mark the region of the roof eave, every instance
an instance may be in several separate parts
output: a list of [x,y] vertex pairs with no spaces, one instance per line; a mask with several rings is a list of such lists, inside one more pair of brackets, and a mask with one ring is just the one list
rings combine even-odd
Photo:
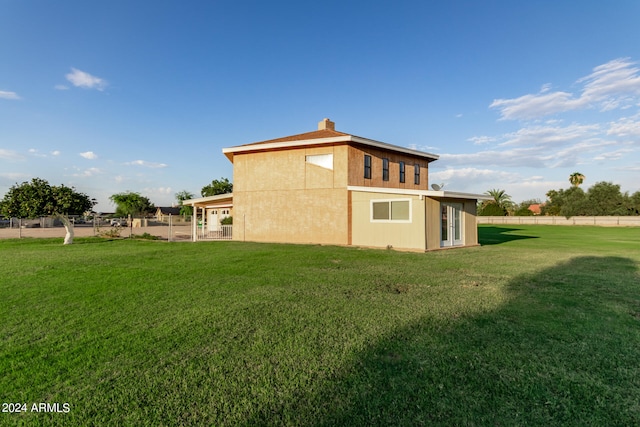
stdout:
[[427,159],[430,162],[439,159],[438,155],[408,148],[350,135],[336,137],[300,140],[294,141],[284,141],[269,143],[259,143],[225,148],[221,151],[233,164],[233,157],[235,153],[246,153],[256,151],[270,150],[299,147],[313,145],[327,145],[339,143],[355,143],[382,149],[387,150],[391,150]]

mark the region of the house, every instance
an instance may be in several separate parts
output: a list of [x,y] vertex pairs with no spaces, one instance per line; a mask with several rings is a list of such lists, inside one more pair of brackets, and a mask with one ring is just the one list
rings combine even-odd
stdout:
[[541,213],[541,209],[544,205],[545,204],[536,203],[538,204],[533,204],[529,205],[528,210],[532,212],[534,216],[535,215],[540,215]]
[[170,215],[173,216],[179,216],[180,214],[180,207],[157,207],[156,211],[154,215],[157,221],[164,222],[168,221]]
[[481,195],[429,189],[429,164],[438,159],[437,155],[336,131],[334,122],[324,118],[316,131],[222,149],[223,153],[233,164],[233,194],[188,200],[183,203],[194,207],[214,227],[221,209],[233,210],[233,240],[248,241],[327,244],[406,249],[423,251],[452,247],[477,245],[476,206],[478,200],[488,198]]

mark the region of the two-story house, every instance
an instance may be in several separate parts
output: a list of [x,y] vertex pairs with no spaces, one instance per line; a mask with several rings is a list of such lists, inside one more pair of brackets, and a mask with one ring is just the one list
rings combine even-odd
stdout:
[[337,131],[333,122],[324,118],[316,131],[223,149],[223,153],[233,164],[233,194],[184,201],[202,211],[212,227],[218,217],[211,214],[222,209],[233,210],[233,240],[271,242],[328,244],[407,249],[424,251],[448,247],[477,245],[476,204],[482,195],[430,190],[428,176],[429,164],[438,159],[437,155],[373,140]]

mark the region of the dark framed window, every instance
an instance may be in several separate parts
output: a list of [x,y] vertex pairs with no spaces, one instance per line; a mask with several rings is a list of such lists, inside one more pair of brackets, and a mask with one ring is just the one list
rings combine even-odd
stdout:
[[418,164],[414,164],[414,184],[419,185],[420,183],[420,165]]
[[364,155],[364,178],[367,179],[371,179],[371,156],[369,155]]
[[399,182],[401,183],[405,183],[405,163],[401,161],[400,163],[399,161]]
[[390,159],[386,158],[381,159],[383,160],[383,181],[389,181],[389,160]]

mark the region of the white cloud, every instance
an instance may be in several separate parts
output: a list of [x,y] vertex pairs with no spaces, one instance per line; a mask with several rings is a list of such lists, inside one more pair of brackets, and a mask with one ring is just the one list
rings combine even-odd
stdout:
[[607,131],[607,135],[611,135],[621,137],[640,137],[640,114],[632,117],[625,117],[618,119],[618,121],[610,123]]
[[86,159],[91,159],[89,160],[97,159],[98,157],[95,153],[91,151],[89,151],[85,152],[79,153],[80,156]]
[[100,174],[104,173],[101,169],[97,168],[89,168],[87,169],[80,171],[82,172],[72,174],[72,176],[77,177],[91,177]]
[[22,99],[14,92],[4,91],[0,91],[0,99],[17,100]]
[[431,146],[425,145],[414,144],[410,144],[406,147],[409,148],[409,149],[432,153],[439,150],[438,147]]
[[466,168],[461,168],[457,169],[453,168],[448,168],[442,171],[435,171],[430,173],[430,180],[436,182],[444,182],[448,188],[460,188],[457,186],[449,185],[449,182],[456,182],[463,181],[472,182],[475,184],[483,182],[491,182],[495,181],[504,182],[514,182],[522,179],[519,174],[489,169],[484,169],[470,167]]
[[59,90],[69,90],[69,87],[65,85],[59,84],[58,84],[54,86],[54,89]]
[[16,161],[17,160],[22,160],[25,158],[17,152],[16,151],[4,149],[0,148],[0,159]]
[[577,100],[572,99],[572,94],[565,92],[542,93],[525,95],[514,99],[495,99],[489,107],[500,109],[502,120],[511,119],[535,119],[543,116],[576,108]]
[[55,150],[50,153],[53,156],[58,156],[62,153],[59,150]]
[[622,149],[601,153],[595,156],[593,160],[607,160],[609,161],[614,160],[618,160],[624,158],[628,154],[634,152],[635,150],[628,148],[622,148]]
[[144,192],[146,193],[158,195],[172,195],[173,191],[171,187],[159,187],[155,188],[144,188]]
[[136,160],[134,161],[125,163],[125,165],[132,166],[139,166],[151,168],[164,168],[168,166],[167,164],[161,163],[151,162],[143,160]]
[[72,72],[67,74],[66,75],[66,79],[72,84],[76,87],[91,89],[96,89],[100,91],[104,90],[107,86],[107,82],[103,79],[92,75],[83,71],[73,68],[72,67]]
[[496,138],[487,136],[478,136],[470,138],[466,141],[472,142],[475,145],[483,145],[491,143],[496,141]]
[[37,149],[32,148],[28,149],[28,152],[31,156],[45,158],[43,157],[47,157],[47,155],[40,152],[38,149]]
[[581,92],[578,96],[572,93],[562,91],[550,92],[550,85],[545,85],[538,94],[529,94],[511,99],[497,99],[492,102],[489,107],[498,109],[502,120],[527,120],[540,118],[552,114],[574,110],[594,107],[604,111],[627,108],[638,103],[640,95],[640,69],[628,58],[619,58],[594,68],[592,73],[576,81],[583,86]]
[[526,145],[539,146],[556,146],[580,139],[593,137],[599,129],[599,124],[584,125],[573,124],[565,127],[555,126],[531,126],[522,128],[515,132],[504,135],[507,140],[499,145],[504,146],[509,146],[513,145],[518,146]]
[[583,78],[578,80],[578,83],[586,82],[581,98],[590,103],[599,102],[603,103],[605,107],[604,111],[619,107],[629,101],[633,100],[633,95],[640,95],[640,80],[639,69],[627,58],[620,58],[594,68],[593,73]]
[[3,172],[5,173],[0,173],[0,177],[6,180],[12,181],[14,182],[27,180],[30,176],[29,174],[16,172],[17,173],[9,172]]

